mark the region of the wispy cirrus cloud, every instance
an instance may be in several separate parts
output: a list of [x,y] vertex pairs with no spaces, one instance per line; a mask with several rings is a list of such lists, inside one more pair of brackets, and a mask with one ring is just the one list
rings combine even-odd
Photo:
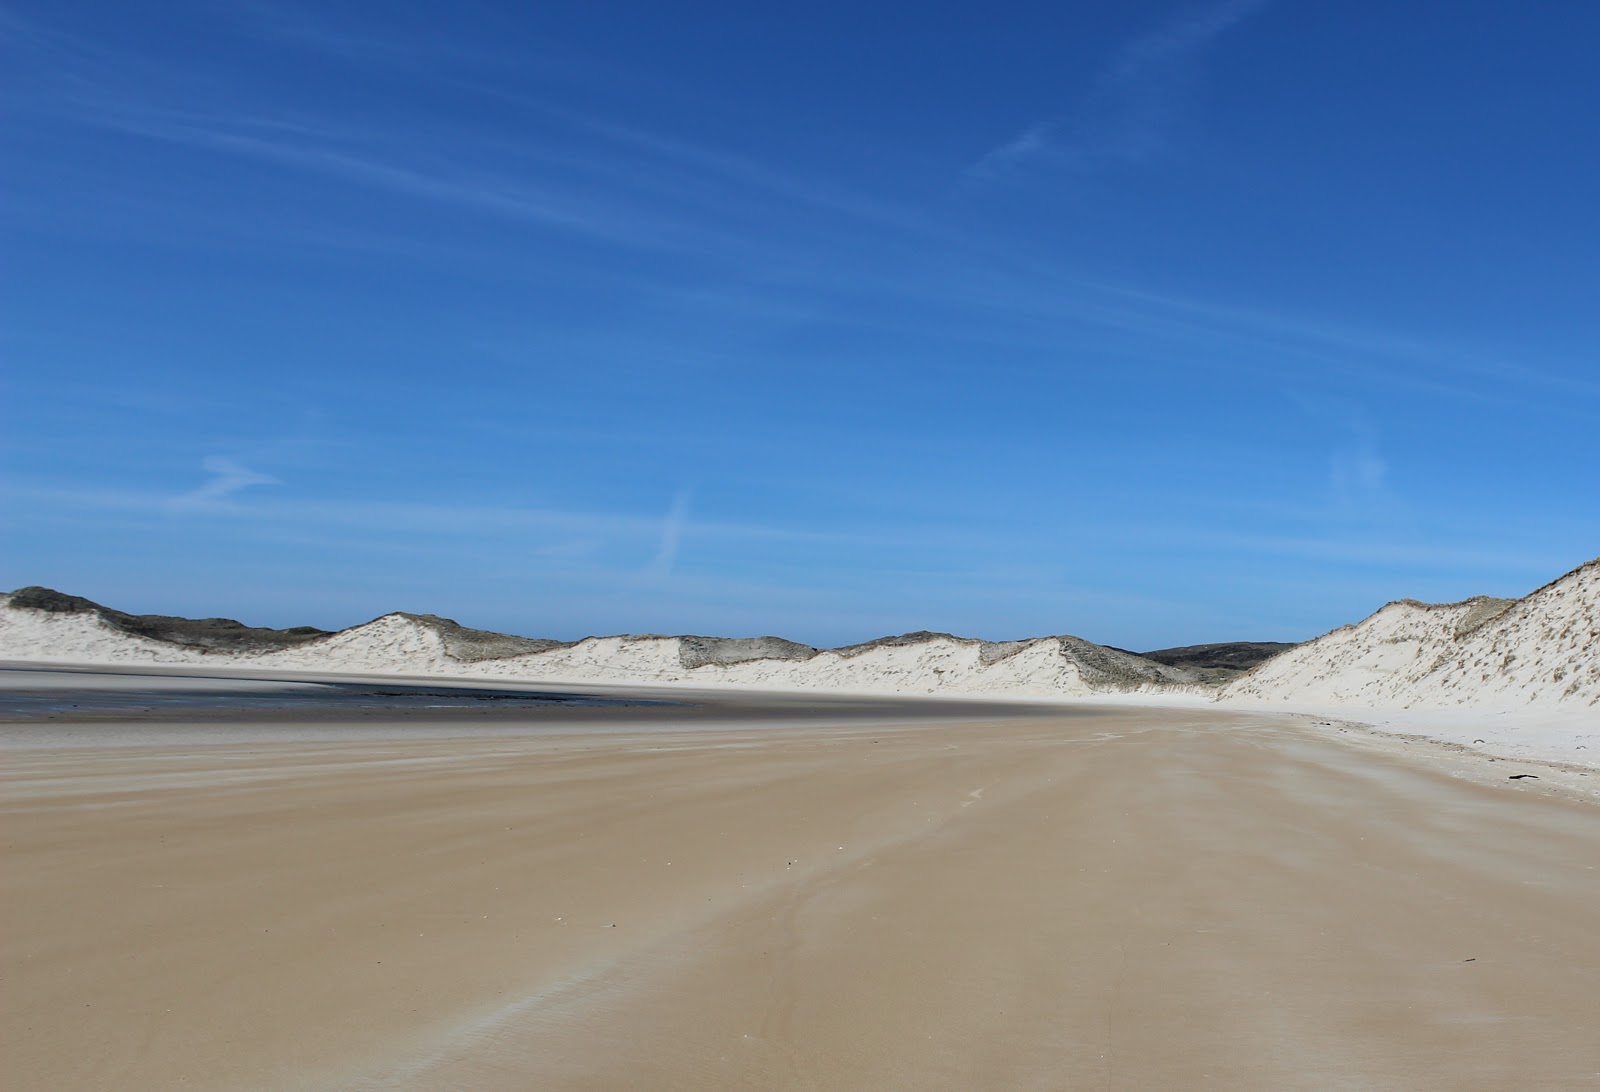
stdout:
[[227,10],[238,26],[253,35],[342,59],[376,58],[388,63],[427,55],[434,42],[385,35],[381,26],[366,22],[356,27],[342,26],[321,9],[264,0],[234,0]]
[[125,111],[100,115],[97,123],[132,135],[311,171],[356,185],[452,205],[492,215],[595,234],[636,238],[641,225],[620,225],[614,214],[600,215],[571,206],[561,196],[525,181],[426,169],[338,146],[316,128],[272,119],[227,120],[149,111],[137,114]]
[[[333,119],[280,117],[248,111],[207,113],[118,100],[99,92],[55,108],[75,122],[139,138],[283,170],[361,190],[387,194],[458,212],[613,246],[737,262],[771,259],[773,247],[807,249],[819,233],[847,233],[865,222],[915,231],[921,227],[913,216],[820,183],[788,176],[740,157],[591,120],[589,136],[612,130],[612,150],[549,143],[534,146],[438,133],[423,141],[410,134],[362,131]],[[812,230],[788,236],[773,227],[788,221],[777,212],[809,210]],[[345,228],[330,223],[318,238],[336,237]],[[397,239],[386,237],[378,242],[392,250]]]
[[1103,66],[1079,107],[1066,116],[1034,122],[980,157],[963,172],[967,183],[999,180],[1028,162],[1046,162],[1059,167],[1083,169],[1114,162],[1144,163],[1168,155],[1184,111],[1195,68],[1202,57],[1224,34],[1266,6],[1271,0],[1223,0],[1172,19],[1127,43]]
[[211,478],[196,489],[169,499],[165,504],[169,509],[181,511],[205,510],[215,508],[242,490],[255,486],[283,484],[277,478],[254,470],[230,458],[211,454],[202,460],[202,466]]
[[1372,519],[1394,508],[1398,500],[1389,484],[1389,461],[1380,450],[1375,429],[1363,422],[1353,428],[1350,440],[1333,453],[1330,460],[1329,483],[1335,510],[1350,519],[1361,520]]
[[670,575],[676,563],[683,535],[688,524],[691,492],[686,489],[675,494],[668,511],[662,522],[658,548],[649,568],[650,575],[661,578]]
[[965,175],[968,180],[988,180],[1002,176],[1015,165],[1051,150],[1058,125],[1052,122],[1042,121],[1029,126],[1016,136],[991,150],[967,168]]
[[[1454,397],[1503,400],[1512,396],[1504,389],[1508,384],[1523,392],[1536,391],[1544,411],[1593,415],[1589,400],[1600,394],[1600,382],[1570,374],[1507,351],[1467,343],[1452,333],[1395,332],[1308,313],[1266,310],[1222,301],[1179,296],[1120,285],[1085,283],[1082,288],[1109,301],[1126,301],[1131,322],[1149,322],[1147,329],[1167,329],[1177,336],[1252,343],[1264,349],[1292,353],[1372,382],[1411,386]],[[1544,391],[1579,396],[1570,404],[1549,401]]]
[[686,167],[700,176],[711,177],[791,203],[877,223],[918,223],[899,206],[867,197],[817,178],[804,177],[778,170],[751,158],[719,148],[705,146],[667,134],[652,132],[575,110],[533,101],[479,85],[472,85],[478,90],[513,100],[635,154],[643,154]]
[[[14,478],[0,482],[0,501],[43,510],[138,517],[194,514],[232,523],[333,532],[358,532],[387,538],[398,535],[441,538],[548,537],[542,545],[565,545],[581,539],[625,544],[635,560],[644,549],[674,561],[688,520],[690,493],[677,494],[665,518],[658,514],[496,504],[286,496],[234,499],[244,489],[258,485],[284,485],[280,480],[223,457],[210,456],[202,464],[212,478],[197,488],[177,496],[150,489],[62,485]],[[930,530],[838,530],[755,522],[706,519],[694,521],[695,534],[709,541],[726,541],[892,547],[927,536]]]
[[[230,158],[244,168],[266,166],[302,174],[310,185],[331,182],[608,244],[770,264],[772,246],[812,247],[818,236],[859,239],[862,224],[909,233],[927,232],[929,225],[915,209],[873,197],[814,173],[776,166],[743,153],[574,107],[521,78],[527,57],[485,65],[478,49],[411,35],[372,38],[315,9],[276,0],[247,0],[223,23],[235,33],[313,52],[336,65],[412,86],[426,83],[456,101],[463,93],[498,100],[492,125],[388,124],[346,114],[338,103],[289,109],[269,85],[227,82],[196,68],[166,64],[155,54],[105,49],[93,41],[24,23],[31,54],[51,58],[23,82],[13,101],[19,115],[54,126],[66,123]],[[360,230],[332,222],[317,227],[316,238],[327,241]],[[391,250],[399,244],[392,234],[375,242]],[[43,47],[60,37],[54,54]]]

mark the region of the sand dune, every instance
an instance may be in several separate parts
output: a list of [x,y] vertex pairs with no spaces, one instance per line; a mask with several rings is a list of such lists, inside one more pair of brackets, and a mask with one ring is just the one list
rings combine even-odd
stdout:
[[[94,610],[40,610],[17,605],[8,596],[0,608],[0,659],[111,664],[180,664],[574,682],[836,690],[864,693],[940,693],[1018,697],[1071,696],[1199,686],[1193,673],[1067,635],[998,644],[928,632],[821,651],[777,638],[737,639],[645,635],[594,637],[571,643],[538,642],[469,630],[434,616],[394,613],[346,630],[279,648],[236,651],[156,640],[115,627]],[[495,640],[541,646],[534,652],[514,644],[493,645]]]
[[1518,600],[1474,599],[1442,606],[1408,601],[1392,602],[1358,624],[1341,628],[1274,657],[1223,689],[1225,699],[1409,708],[1467,706],[1487,710],[1517,710],[1529,707],[1593,707],[1600,703],[1600,559],[1594,560]]
[[[1593,764],[1600,753],[1600,565],[1598,558],[1519,600],[1473,599],[1453,604],[1391,603],[1363,621],[1280,653],[1218,689],[1215,673],[1162,662],[1066,635],[992,643],[933,633],[915,633],[837,649],[816,648],[774,637],[610,636],[563,643],[475,631],[436,616],[395,613],[340,632],[256,630],[225,620],[192,621],[133,617],[55,593],[15,594],[0,601],[0,659],[109,664],[166,664],[551,682],[1056,699],[1182,698],[1343,716],[1508,754]],[[1264,645],[1225,646],[1260,656]]]

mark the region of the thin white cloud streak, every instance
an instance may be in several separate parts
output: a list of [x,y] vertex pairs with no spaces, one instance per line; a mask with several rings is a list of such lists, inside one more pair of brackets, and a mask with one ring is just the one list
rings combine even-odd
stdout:
[[[678,495],[666,515],[381,501],[281,499],[276,497],[226,498],[198,508],[173,508],[170,497],[136,490],[62,487],[53,483],[0,482],[0,502],[31,520],[65,521],[82,528],[119,529],[136,536],[173,520],[199,521],[208,534],[249,534],[252,541],[369,556],[475,558],[474,564],[514,564],[531,578],[538,573],[592,574],[622,585],[660,589],[679,586],[692,575],[677,568],[690,526],[690,493]],[[898,574],[915,555],[946,574],[976,554],[990,555],[1015,548],[1005,534],[979,534],[969,525],[917,520],[891,526],[863,527],[858,523],[802,527],[694,519],[693,540],[723,558],[746,556],[753,545],[762,545],[758,569],[767,575],[789,574],[797,585],[812,585],[835,551],[849,551],[855,573]],[[736,580],[733,570],[719,566],[717,581]],[[800,548],[805,560],[787,560]],[[641,552],[653,561],[640,566]]]
[[87,58],[102,62],[113,57],[113,52],[84,37],[65,32],[17,12],[8,5],[0,4],[0,39],[12,45],[25,45],[29,51],[47,53],[54,62]]
[[1205,8],[1189,12],[1136,39],[1123,48],[1102,73],[1099,84],[1103,92],[1111,92],[1123,87],[1142,85],[1171,65],[1203,51],[1219,36],[1266,5],[1269,0],[1224,0]]
[[1354,400],[1306,390],[1285,391],[1286,397],[1329,431],[1340,436],[1341,441],[1328,456],[1326,490],[1328,509],[1320,515],[1325,519],[1347,522],[1367,522],[1407,515],[1411,507],[1389,484],[1390,461],[1383,454],[1378,429],[1365,406]]
[[[229,11],[234,32],[320,53],[398,78],[494,97],[618,148],[691,169],[696,176],[675,191],[679,199],[704,199],[712,210],[726,211],[727,195],[708,191],[707,181],[718,180],[795,205],[887,225],[911,226],[921,219],[902,206],[874,199],[827,182],[774,169],[747,156],[635,127],[543,100],[485,81],[497,74],[527,74],[530,49],[542,49],[538,42],[458,44],[445,35],[424,39],[374,35],[369,28],[343,28],[318,8],[265,0],[243,0]],[[150,121],[144,136],[193,141],[318,165],[417,194],[448,198],[524,216],[531,212],[554,222],[582,220],[589,228],[604,227],[593,214],[576,216],[558,198],[575,201],[577,194],[524,193],[509,181],[444,178],[430,172],[410,170],[379,155],[303,147],[247,148],[229,127],[258,127],[345,146],[374,143],[368,121],[346,128],[269,118],[229,107],[220,87],[197,85],[166,65],[104,48],[89,39],[59,34],[41,25],[19,22],[15,30],[42,41],[57,41],[80,57],[94,57],[94,78],[77,78],[66,105],[83,121],[106,123],[119,115],[133,119],[129,132]],[[673,189],[666,172],[641,170],[638,160],[619,163],[585,151],[574,154],[524,139],[501,149],[560,162],[637,186]],[[597,58],[563,59],[541,50],[536,57],[541,76],[560,71],[573,81],[614,85],[633,71],[619,70]],[[219,103],[210,119],[189,112],[190,132],[179,132],[170,122],[185,120],[179,110],[162,108],[199,100]],[[493,143],[451,131],[450,158]],[[391,134],[401,148],[415,145],[418,133],[408,128]]]
[[691,495],[690,490],[681,490],[674,496],[666,516],[662,522],[657,552],[649,567],[649,573],[656,578],[665,578],[671,574],[677,561],[684,532],[688,526]]
[[419,62],[438,48],[436,42],[403,41],[382,36],[383,27],[368,22],[357,31],[342,30],[331,23],[317,10],[259,0],[233,0],[228,9],[238,26],[253,36],[269,41],[280,42],[345,60],[379,60],[392,64],[407,60]]
[[[132,135],[309,169],[347,182],[379,188],[409,196],[453,204],[504,217],[613,237],[623,233],[573,209],[563,208],[554,196],[522,182],[451,177],[323,146],[241,134],[197,123],[178,123],[124,115],[100,117],[99,123]],[[288,124],[260,122],[289,133],[310,134],[312,129]]]
[[196,489],[168,500],[165,506],[174,511],[191,511],[214,510],[238,492],[254,486],[283,484],[277,478],[251,469],[228,457],[213,455],[202,459],[202,467],[212,478]]
[[[648,542],[661,547],[664,524],[661,516],[509,506],[464,505],[336,499],[328,500],[259,498],[246,505],[227,492],[202,505],[174,506],[175,497],[151,491],[60,487],[14,482],[0,485],[0,498],[81,511],[118,512],[133,515],[189,516],[287,526],[357,530],[377,535],[406,534],[444,538],[502,533],[548,533],[567,543],[572,540]],[[695,537],[711,540],[787,542],[865,546],[894,546],[923,532],[919,529],[888,537],[859,532],[839,533],[751,523],[699,519],[694,525]]]
[[1186,536],[1188,544],[1323,563],[1356,564],[1419,569],[1429,573],[1444,570],[1522,571],[1534,574],[1563,572],[1581,562],[1537,552],[1461,546],[1439,541],[1396,543],[1386,536],[1381,539],[1343,539],[1263,535],[1198,534]]
[[[1527,367],[1480,359],[1421,339],[1342,327],[1333,323],[1069,278],[994,254],[986,291],[970,282],[973,268],[964,256],[971,248],[944,237],[962,281],[949,285],[939,283],[939,266],[912,278],[855,270],[843,279],[833,265],[818,275],[818,287],[830,294],[878,291],[917,303],[938,302],[944,312],[1011,313],[1087,324],[1153,338],[1222,347],[1241,345],[1296,355],[1388,385],[1405,384],[1457,397],[1500,398],[1501,394],[1462,386],[1460,376],[1533,380],[1596,394],[1600,385],[1549,376]],[[142,116],[110,115],[97,119],[103,124],[146,137],[246,156],[333,175],[351,184],[376,187],[420,199],[451,204],[482,213],[599,237],[617,244],[720,250],[724,244],[747,252],[751,244],[705,227],[686,235],[679,225],[653,226],[647,219],[614,212],[591,214],[563,207],[559,196],[519,182],[445,177],[298,140],[318,137],[329,131],[296,122],[250,119],[247,126],[275,134],[273,138],[231,132],[178,115],[154,112]],[[889,330],[894,320],[858,312],[854,320]],[[803,266],[790,262],[788,276],[806,279]],[[1397,375],[1388,361],[1404,361],[1412,371]],[[687,151],[687,155],[717,160],[718,153]],[[1233,366],[1246,372],[1253,368],[1242,360]],[[928,332],[925,316],[915,328]],[[1439,373],[1457,380],[1440,382]]]
[[359,17],[341,24],[328,5],[289,4],[262,0],[239,0],[224,11],[236,33],[365,70],[365,74],[396,76],[412,81],[441,79],[451,71],[471,72],[480,78],[486,70],[523,73],[533,69],[543,81],[602,82],[612,87],[633,84],[639,76],[635,66],[614,64],[594,55],[582,56],[571,47],[513,32],[502,36],[474,37],[464,24],[429,19],[429,9],[420,9],[419,18],[428,22],[425,29],[413,24],[409,35],[393,33],[404,28],[403,21],[393,19],[380,26]]
[[[753,223],[769,230],[776,222],[770,204],[690,178],[678,180],[632,163],[546,150],[539,153],[475,144],[435,148],[435,159],[457,164],[497,152],[530,156],[569,168],[568,177],[534,180],[505,160],[497,170],[472,171],[407,161],[327,126],[255,116],[225,117],[80,101],[71,110],[74,120],[142,138],[316,174],[353,187],[371,189],[624,247],[682,253],[744,266],[756,261],[772,265],[773,248],[786,245],[750,228]],[[842,200],[813,202],[836,212],[845,205]]]
[[[817,178],[803,177],[777,170],[741,154],[642,129],[490,84],[479,78],[458,78],[445,71],[431,70],[423,75],[448,87],[477,94],[523,109],[619,148],[691,169],[698,175],[693,186],[684,188],[685,197],[705,192],[707,179],[718,179],[795,204],[875,222],[907,225],[916,221],[902,206],[876,200]],[[416,45],[367,47],[368,40],[330,30],[321,19],[301,9],[253,0],[243,10],[257,14],[260,26],[270,34],[350,59],[404,61]],[[593,155],[564,156],[542,147],[534,153],[593,171],[640,179],[638,162],[608,163]],[[614,84],[617,75],[604,65],[604,82]],[[525,141],[515,148],[526,155],[531,150]],[[425,46],[429,52],[443,48],[438,41]],[[517,55],[518,67],[526,67],[526,56]],[[540,57],[541,67],[552,63],[549,57]],[[477,53],[466,59],[481,61]]]
[[[1041,293],[1039,277],[1019,267],[1015,272],[1000,271],[990,278],[993,291],[976,290],[970,283],[942,287],[934,278],[876,278],[857,270],[848,286],[830,272],[829,292],[879,289],[902,298],[978,312],[1018,313],[1091,325],[1146,337],[1222,347],[1246,344],[1261,350],[1292,353],[1338,370],[1390,385],[1408,385],[1455,397],[1499,400],[1504,394],[1464,380],[1533,382],[1596,396],[1600,384],[1553,375],[1502,359],[1486,359],[1469,351],[1420,338],[1359,329],[1326,321],[1071,279],[1054,278],[1061,289]],[[458,205],[481,213],[553,227],[630,245],[690,245],[689,235],[668,243],[672,228],[657,228],[637,219],[625,222],[616,214],[587,215],[560,207],[558,198],[520,183],[447,178],[338,151],[184,125],[117,122],[147,136],[221,150],[334,174],[353,184],[374,186],[417,198]],[[887,329],[892,320],[879,316],[860,320]],[[1253,366],[1239,360],[1234,366],[1248,372]],[[1392,363],[1402,362],[1407,370],[1397,373]],[[286,132],[309,131],[285,124]],[[1564,414],[1582,409],[1563,404]],[[925,317],[917,328],[926,333]]]
[[[641,131],[615,122],[513,96],[514,100],[623,148],[688,166],[700,176],[745,189],[744,199],[765,195],[908,231],[923,261],[930,243],[939,244],[949,263],[933,261],[911,278],[895,267],[876,275],[865,262],[842,276],[836,263],[822,262],[813,271],[803,257],[818,239],[814,232],[796,240],[779,240],[714,226],[714,218],[730,211],[723,186],[688,185],[686,190],[705,201],[710,193],[724,200],[722,208],[706,208],[695,222],[667,216],[657,203],[624,207],[597,197],[593,187],[582,197],[530,181],[520,173],[485,176],[398,161],[370,148],[372,138],[320,121],[242,115],[231,117],[157,108],[108,94],[64,103],[77,120],[146,138],[311,172],[363,187],[622,245],[674,249],[744,265],[753,259],[832,298],[881,291],[909,301],[951,304],[976,312],[1029,313],[1140,333],[1225,340],[1240,334],[1217,323],[1189,321],[1194,308],[1173,300],[1129,308],[1125,300],[1085,284],[1052,277],[1059,289],[1040,294],[1037,273],[982,238],[968,238],[902,211],[773,171],[749,158]],[[1111,70],[1121,83],[1216,36],[1260,4],[1232,3],[1212,8],[1135,43]],[[616,163],[582,153],[572,161],[582,170],[606,172],[617,178],[651,178],[650,186],[673,186],[635,161]],[[1046,144],[1044,130],[1026,132],[1009,151],[1020,156]],[[852,321],[891,327],[894,320],[856,308]],[[987,259],[988,296],[970,277]],[[961,283],[942,285],[940,268],[954,272]],[[468,158],[458,146],[445,158],[459,162]],[[1254,319],[1249,336],[1260,337],[1262,322]],[[319,230],[317,245],[329,246],[329,235]],[[1213,307],[1206,319],[1228,317]],[[858,239],[860,230],[840,224]]]
[[[1112,296],[1134,302],[1147,314],[1168,316],[1167,320],[1195,331],[1255,339],[1264,347],[1301,348],[1325,353],[1321,360],[1352,366],[1360,359],[1402,362],[1454,376],[1528,384],[1561,389],[1591,397],[1600,396],[1600,383],[1551,373],[1510,359],[1510,354],[1489,356],[1439,336],[1402,335],[1298,314],[1266,312],[1225,303],[1172,296],[1125,287],[1101,284],[1096,287]],[[1462,393],[1461,386],[1440,386],[1441,393]]]
[[906,224],[913,222],[902,207],[846,191],[820,180],[801,178],[774,169],[741,155],[642,130],[584,113],[554,106],[472,84],[477,90],[516,102],[614,144],[688,166],[706,175],[713,176],[796,203],[872,222]]
[[1082,169],[1108,161],[1145,162],[1166,155],[1173,141],[1173,131],[1186,92],[1185,79],[1195,63],[1228,31],[1266,5],[1270,0],[1226,0],[1172,19],[1121,48],[1099,73],[1080,107],[1071,117],[1034,122],[972,163],[962,174],[967,183],[998,181],[1028,162],[1043,161]]
[[1015,137],[991,150],[966,169],[964,176],[970,180],[994,179],[1003,175],[1016,165],[1048,150],[1058,126],[1052,122],[1038,122],[1028,127]]
[[[332,118],[288,118],[228,103],[216,88],[190,85],[179,74],[152,68],[136,58],[113,57],[89,78],[73,78],[68,86],[18,104],[40,116],[113,130],[127,135],[300,169],[344,182],[630,245],[771,264],[770,242],[797,209],[846,219],[859,244],[859,222],[912,234],[941,230],[912,208],[873,199],[818,179],[792,175],[738,154],[647,131],[484,84],[427,71],[423,78],[511,103],[591,140],[589,148],[558,140],[508,140],[446,128],[427,133],[341,124]],[[793,235],[806,244],[829,225],[815,219]],[[205,113],[174,104],[215,98],[220,105]],[[458,164],[495,161],[499,169],[471,172]],[[436,163],[417,160],[418,147],[431,152]],[[778,204],[789,208],[788,217],[774,215]]]
[[1354,446],[1336,451],[1330,460],[1329,485],[1338,510],[1354,518],[1370,517],[1390,507],[1393,498],[1387,484],[1389,464],[1378,451],[1370,437],[1360,437]]
[[[775,293],[793,310],[794,288],[812,293],[821,314],[836,300],[939,305],[940,315],[901,326],[924,334],[958,326],[968,316],[1024,316],[1044,322],[983,325],[985,338],[1003,337],[1024,345],[1031,333],[1043,344],[1082,339],[1079,324],[1207,350],[1250,349],[1227,365],[1240,374],[1271,375],[1270,354],[1289,353],[1355,379],[1480,400],[1504,398],[1504,380],[1600,395],[1600,384],[1556,376],[1473,349],[1355,329],[1303,317],[1255,312],[1212,302],[1180,299],[1068,277],[981,236],[772,169],[742,156],[515,96],[517,101],[630,154],[573,153],[573,167],[635,184],[611,189],[580,176],[551,186],[502,160],[499,172],[474,174],[458,167],[486,148],[456,141],[433,150],[437,162],[418,163],[410,146],[381,149],[382,137],[320,120],[198,114],[143,105],[149,98],[105,89],[98,95],[56,102],[80,122],[317,174],[361,187],[624,246],[667,249],[743,269],[758,260]],[[1108,89],[1167,85],[1163,72],[1199,55],[1222,35],[1265,5],[1265,0],[1232,0],[1173,21],[1126,46],[1107,66],[1098,82]],[[880,235],[880,262],[861,261],[842,271],[819,246],[849,237],[854,253],[862,256],[860,223],[870,219],[913,244],[918,267],[907,275],[905,250],[896,250]],[[778,199],[839,214],[837,223],[808,221],[806,232],[743,231],[728,216],[754,221]],[[1049,153],[1049,127],[1034,127],[998,151],[1019,158]],[[849,307],[847,322],[895,330],[893,307]],[[306,237],[320,247],[360,244],[331,223]],[[680,164],[691,173],[667,178],[647,168],[652,161]],[[667,197],[701,202],[692,212],[665,206]],[[633,287],[682,291],[682,284],[640,281]],[[398,238],[373,236],[386,253],[403,246]],[[1584,406],[1561,402],[1554,412],[1583,414]],[[463,258],[435,238],[451,261]]]
[[[1594,417],[1593,404],[1582,399],[1550,402],[1546,396],[1508,392],[1507,384],[1565,391],[1592,399],[1600,395],[1600,383],[1558,374],[1512,359],[1511,352],[1490,355],[1441,335],[1401,334],[1293,312],[1270,312],[1217,301],[1154,292],[1060,272],[1059,268],[1035,261],[998,256],[987,271],[968,265],[950,267],[956,274],[948,279],[944,267],[931,264],[914,277],[895,279],[855,271],[856,291],[939,305],[935,318],[919,317],[915,329],[924,335],[961,336],[953,326],[963,313],[1031,319],[1031,335],[1013,321],[1003,328],[1006,345],[1058,348],[1087,327],[1125,334],[1149,343],[1143,350],[1132,342],[1106,348],[1108,352],[1136,352],[1158,361],[1171,359],[1170,345],[1218,353],[1218,365],[1239,374],[1268,379],[1283,379],[1290,364],[1316,363],[1319,375],[1359,380],[1363,385],[1410,389],[1467,401],[1528,404],[1565,415]],[[891,330],[913,330],[911,326],[858,314],[856,321]],[[984,338],[995,337],[992,325],[984,327]]]

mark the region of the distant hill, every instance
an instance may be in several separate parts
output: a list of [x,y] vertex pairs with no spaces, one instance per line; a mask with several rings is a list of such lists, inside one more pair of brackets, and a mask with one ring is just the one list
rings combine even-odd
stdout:
[[1230,642],[1177,647],[1146,652],[1139,654],[1156,662],[1193,671],[1205,682],[1218,684],[1226,682],[1251,669],[1269,658],[1296,646],[1293,642]]

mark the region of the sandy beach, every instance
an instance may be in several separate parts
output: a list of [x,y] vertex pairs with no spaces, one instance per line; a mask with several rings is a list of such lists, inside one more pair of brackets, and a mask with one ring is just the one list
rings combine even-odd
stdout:
[[[276,725],[191,716],[4,725],[3,1084],[12,1088],[1006,1088],[1503,1089],[1593,1087],[1600,1081],[1600,809],[1470,755],[1474,776],[1388,749],[1355,746],[1285,716],[1202,710],[944,704],[937,719],[891,703],[763,715],[751,696],[706,700],[698,716],[613,707],[597,720],[522,711],[443,720],[422,712],[354,722],[302,717]],[[718,700],[747,702],[738,715],[715,715]]]
[[863,6],[261,0],[156,5],[0,0],[6,54],[5,413],[0,508],[0,1092],[1600,1092],[1600,327],[1596,320],[1600,4],[1324,4],[1245,0]]

